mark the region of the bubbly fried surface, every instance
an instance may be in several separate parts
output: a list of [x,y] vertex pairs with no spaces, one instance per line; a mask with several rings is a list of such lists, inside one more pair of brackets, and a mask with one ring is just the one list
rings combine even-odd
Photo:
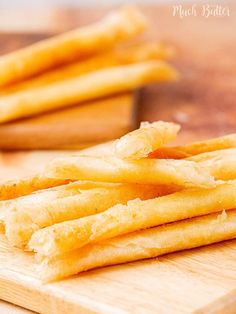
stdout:
[[170,142],[171,140],[175,139],[180,128],[178,124],[159,121],[151,123],[146,122],[142,122],[140,128],[129,133],[120,138],[116,143],[115,149],[115,153],[118,157],[123,158],[139,159],[145,157],[150,153]]
[[214,181],[205,168],[203,168],[197,163],[191,161],[181,160],[150,159],[130,160],[126,160],[111,156],[102,157],[80,156],[76,155],[70,157],[54,159],[47,168],[47,173],[51,176],[60,179],[81,180],[85,180],[122,183],[131,183],[177,185],[188,187],[197,186],[207,187],[215,185]]
[[62,255],[43,260],[39,267],[40,275],[45,282],[53,281],[91,269],[99,267],[124,263],[144,259],[156,257],[165,254],[206,245],[234,238],[236,237],[236,210],[231,210],[220,214],[213,214],[171,223],[166,225],[135,232],[122,236],[102,241],[96,244],[85,246],[84,248],[69,252]]
[[39,254],[48,256],[52,255],[56,255],[85,246],[90,243],[97,242],[124,234],[163,224],[219,211],[236,207],[236,182],[219,185],[212,189],[194,189],[184,190],[165,196],[143,201],[138,199],[129,201],[127,205],[117,205],[99,214],[54,225],[50,227],[42,229],[34,233],[29,243],[29,248]]

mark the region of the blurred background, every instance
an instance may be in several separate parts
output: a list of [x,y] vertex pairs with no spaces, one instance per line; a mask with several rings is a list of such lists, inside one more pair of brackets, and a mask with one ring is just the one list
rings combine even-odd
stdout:
[[[12,0],[14,1],[1,0],[1,6],[4,7],[19,6],[17,7],[28,6],[33,6],[31,7],[40,6],[70,6],[85,7],[92,6],[96,5],[103,6],[122,5],[128,2],[125,0],[71,0],[36,0],[32,1],[28,0]],[[129,1],[129,3],[144,4],[151,4],[166,3],[171,2],[177,4],[177,3],[186,2],[190,0],[179,1],[169,0],[138,0],[136,1]],[[199,2],[202,0],[197,0],[195,1]]]
[[[67,148],[65,142],[69,143],[65,135],[71,132],[72,148],[87,146],[116,138],[139,125],[140,121],[149,121],[160,120],[173,121],[182,124],[183,130],[178,139],[181,143],[197,139],[203,139],[228,133],[235,132],[236,92],[236,61],[235,57],[236,51],[235,31],[236,23],[236,6],[235,1],[188,1],[140,0],[135,2],[140,9],[147,17],[149,26],[145,33],[139,36],[139,41],[153,41],[171,46],[175,53],[169,62],[181,73],[178,82],[174,82],[150,84],[133,92],[130,98],[122,98],[112,102],[114,111],[109,113],[107,109],[112,107],[102,103],[101,109],[92,113],[82,109],[77,119],[74,115],[66,118],[67,123],[58,123],[59,115],[48,123],[44,118],[35,124],[33,119],[18,121],[6,124],[0,126],[0,149],[48,149]],[[74,0],[43,0],[39,1],[21,0],[0,0],[0,53],[5,54],[43,39],[99,20],[112,9],[116,9],[128,1],[109,0],[88,0],[84,1]],[[180,5],[182,9],[189,10],[190,14],[181,18],[179,14],[173,15],[174,5]],[[210,17],[201,16],[202,5],[210,5],[213,11]],[[197,7],[197,16],[191,15],[192,6]],[[230,14],[222,15],[222,9],[227,8]],[[40,140],[35,140],[36,134]],[[48,144],[49,133],[51,139]]]

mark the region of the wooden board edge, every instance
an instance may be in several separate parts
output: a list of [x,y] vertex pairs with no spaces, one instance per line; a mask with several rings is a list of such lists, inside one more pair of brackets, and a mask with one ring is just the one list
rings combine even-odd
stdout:
[[194,312],[194,314],[235,314],[236,308],[236,289],[233,289],[232,291],[210,303],[202,308]]
[[[70,314],[74,314],[78,313],[83,314],[98,314],[101,312],[90,310],[86,305],[76,304],[67,299],[66,301],[59,295],[55,295],[50,289],[50,285],[43,285],[39,280],[34,281],[35,290],[28,288],[28,285],[32,285],[32,282],[29,282],[29,277],[22,275],[19,279],[19,273],[15,278],[13,273],[10,280],[8,277],[1,273],[0,274],[1,285],[0,290],[0,299],[2,300],[21,307],[34,312],[42,314],[56,314],[63,314],[69,312]],[[41,291],[40,287],[44,288],[48,286],[47,293],[45,291]],[[9,289],[14,283],[14,291]]]

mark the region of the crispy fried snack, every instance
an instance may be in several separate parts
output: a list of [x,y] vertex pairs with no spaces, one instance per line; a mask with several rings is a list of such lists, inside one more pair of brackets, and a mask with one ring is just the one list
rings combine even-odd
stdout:
[[69,157],[54,159],[47,167],[46,172],[49,176],[61,179],[98,181],[104,182],[125,183],[154,184],[166,185],[171,184],[190,187],[195,186],[209,187],[214,185],[215,183],[205,168],[202,169],[198,163],[184,160],[171,160],[151,159],[129,160],[125,160],[114,157],[108,157],[82,156],[77,155]]
[[139,198],[145,200],[170,193],[176,190],[174,187],[158,186],[103,183],[91,183],[77,182],[63,186],[47,190],[43,190],[21,198],[12,201],[7,204],[10,209],[5,218],[5,227],[7,239],[9,240],[10,244],[21,248],[25,247],[33,233],[40,229],[60,222],[78,218],[95,214],[103,211],[119,203],[126,204],[128,200]]
[[30,177],[23,179],[18,180],[14,180],[3,182],[0,183],[0,201],[5,200],[13,199],[22,196],[29,194],[33,192],[41,189],[45,189],[65,184],[71,181],[72,180],[64,180],[53,178],[48,177],[43,174],[37,174]]
[[99,267],[124,263],[144,259],[156,257],[165,254],[178,251],[202,246],[234,238],[236,237],[236,210],[231,210],[220,214],[213,214],[173,223],[133,233],[104,241],[93,245],[89,245],[81,249],[66,253],[67,254],[46,259],[40,264],[39,268],[42,279],[47,282],[57,280],[80,272]]
[[160,121],[151,123],[146,122],[142,122],[139,129],[137,129],[123,136],[116,142],[115,149],[115,153],[118,157],[123,158],[138,159],[149,156],[148,154],[170,142],[171,140],[175,139],[177,134],[180,129],[180,125],[173,123]]
[[[38,220],[46,219],[51,214],[48,210],[48,216],[46,214],[40,215],[40,210],[47,212],[47,208],[41,208],[44,206],[51,206],[51,202],[64,197],[72,196],[77,191],[79,193],[80,190],[87,189],[103,188],[111,186],[109,183],[81,182],[64,185],[63,184],[68,182],[64,180],[60,182],[56,179],[52,180],[45,177],[37,175],[24,180],[10,181],[3,186],[8,188],[4,192],[4,198],[8,200],[0,200],[0,233],[5,232],[5,226],[6,220],[10,213],[14,212],[17,216],[19,211],[21,211],[20,217],[17,218],[16,225],[25,220],[26,212],[28,210],[36,215]],[[35,227],[31,219],[33,215],[28,214],[28,220],[23,223],[32,223],[32,231]],[[14,228],[14,233],[17,232],[17,228]],[[37,192],[30,194],[30,193],[35,191],[35,188]],[[53,188],[48,188],[51,186],[56,186]]]
[[183,146],[178,146],[174,147],[175,149],[187,154],[191,155],[195,155],[208,152],[225,149],[230,148],[235,148],[236,146],[236,134],[230,134],[228,135],[211,139],[203,141],[191,143]]
[[5,122],[20,118],[29,116],[59,108],[66,107],[77,104],[81,102],[108,95],[120,92],[128,91],[144,85],[151,82],[158,81],[167,81],[176,79],[177,75],[175,70],[163,61],[146,61],[146,62],[129,65],[120,66],[104,69],[86,74],[77,78],[73,78],[33,89],[18,92],[14,94],[6,95],[0,98],[0,122]]
[[148,158],[166,159],[181,159],[189,157],[189,154],[188,154],[177,149],[173,147],[160,147],[160,148],[150,153],[149,152]]
[[[163,147],[159,148],[155,151],[149,154],[149,158],[174,159],[181,159],[186,158],[200,154],[211,152],[224,149],[232,148],[236,147],[236,134],[232,134],[221,137],[215,138],[209,140],[191,143],[183,146],[179,146]],[[190,158],[188,160],[196,160]],[[202,156],[205,158],[205,155]],[[201,158],[203,157],[198,157]]]
[[191,156],[185,159],[191,161],[203,163],[204,162],[217,162],[217,161],[222,159],[223,158],[227,158],[229,157],[236,158],[236,148],[229,148],[225,149],[219,150],[208,152],[207,152]]
[[74,30],[64,34],[47,39],[27,47],[1,57],[0,60],[0,86],[21,80],[42,72],[53,67],[79,58],[83,58],[112,47],[118,43],[133,37],[144,30],[146,22],[141,12],[134,7],[125,7],[118,11],[111,13],[99,22],[85,27]]
[[202,166],[207,168],[215,178],[217,180],[232,180],[236,179],[236,148],[231,148],[227,149],[214,151],[208,153],[204,153],[190,157],[188,160],[199,162]]
[[58,255],[69,251],[74,250],[89,244],[139,230],[152,227],[163,224],[219,211],[236,207],[236,182],[233,183],[220,185],[212,189],[194,189],[184,190],[165,196],[149,200],[142,201],[138,199],[137,200],[129,201],[127,205],[117,205],[99,214],[53,225],[53,226],[42,229],[34,233],[29,243],[29,248],[42,256]]
[[126,47],[118,48],[111,51],[99,54],[85,60],[60,67],[59,69],[49,71],[42,74],[38,76],[25,81],[21,82],[17,84],[8,86],[1,91],[0,90],[0,95],[6,95],[6,94],[18,92],[22,90],[28,90],[37,87],[41,87],[46,85],[64,80],[71,78],[80,76],[88,72],[92,72],[104,68],[147,61],[149,60],[168,59],[172,54],[172,48],[166,45],[160,43],[148,42],[144,42],[144,43],[133,45]]

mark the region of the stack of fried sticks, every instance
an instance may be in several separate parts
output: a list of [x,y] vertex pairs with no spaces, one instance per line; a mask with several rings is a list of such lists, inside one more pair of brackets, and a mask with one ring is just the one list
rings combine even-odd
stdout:
[[1,231],[5,232],[9,245],[35,252],[42,279],[48,281],[60,279],[93,268],[149,258],[172,252],[196,247],[234,238],[236,234],[236,134],[180,146],[166,146],[178,133],[180,126],[174,123],[158,121],[153,123],[142,123],[139,129],[127,134],[113,143],[109,156],[75,155],[54,159],[40,175],[17,182],[9,182],[0,186],[1,205],[0,214]]
[[173,51],[171,47],[157,42],[139,42],[135,44],[123,44],[128,40],[132,39],[146,29],[147,22],[142,13],[136,7],[125,7],[110,13],[99,22],[42,41],[17,51],[0,57],[0,123],[8,122],[17,119],[31,116],[53,110],[79,104],[83,102],[101,97],[133,90],[146,84],[157,81],[168,81],[176,79],[177,75],[176,71],[163,60],[171,57]]

